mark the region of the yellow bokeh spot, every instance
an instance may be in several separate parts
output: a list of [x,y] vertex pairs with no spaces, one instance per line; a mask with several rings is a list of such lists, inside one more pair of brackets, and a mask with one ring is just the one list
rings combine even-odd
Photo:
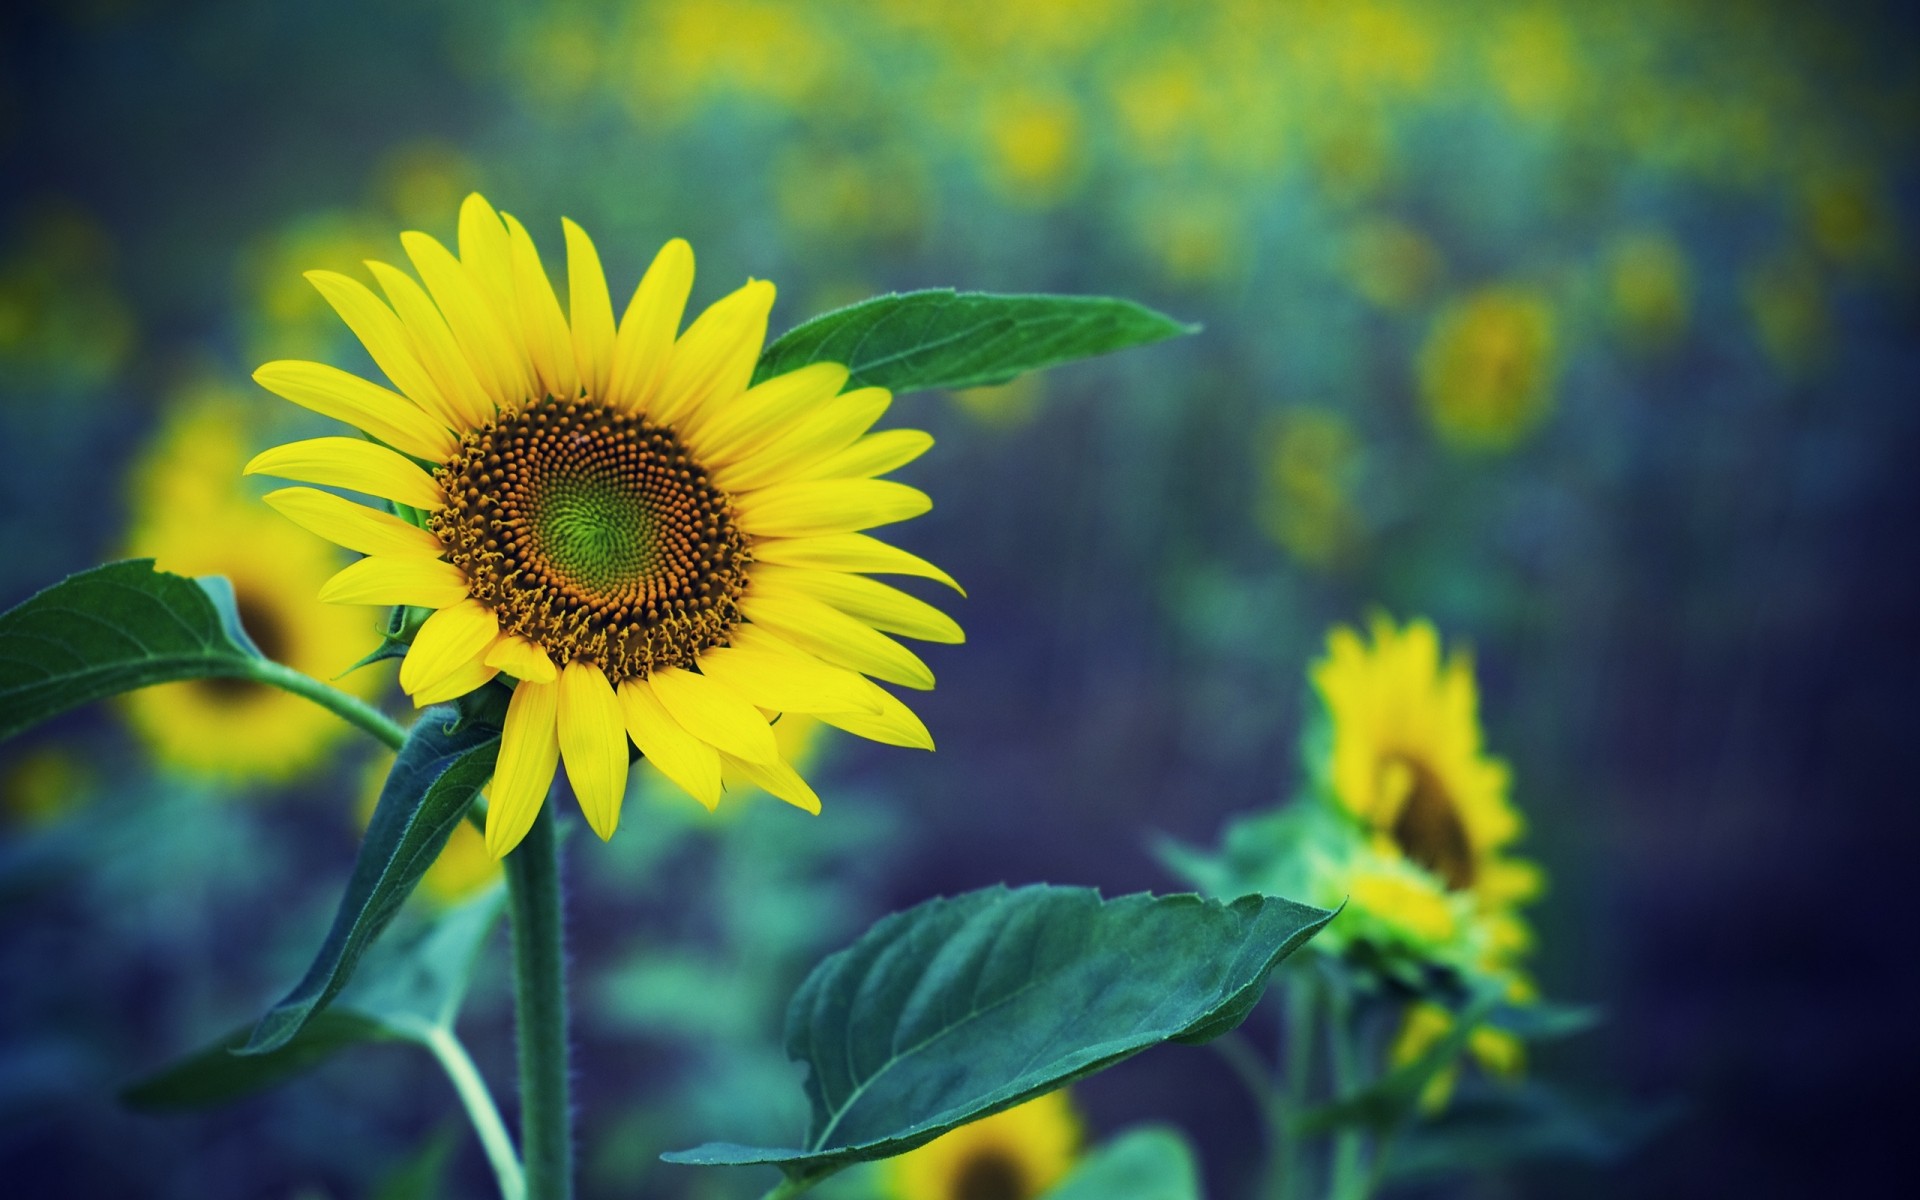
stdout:
[[1691,280],[1686,258],[1678,245],[1669,237],[1659,232],[1643,231],[1623,235],[1612,244],[1606,259],[1606,282],[1609,304],[1619,326],[1633,343],[1648,348],[1668,346],[1686,331],[1691,303]]
[[1428,418],[1443,440],[1457,449],[1500,452],[1512,448],[1552,410],[1558,363],[1554,313],[1544,296],[1529,287],[1495,285],[1450,302],[1437,317],[1422,348],[1418,364],[1421,395]]

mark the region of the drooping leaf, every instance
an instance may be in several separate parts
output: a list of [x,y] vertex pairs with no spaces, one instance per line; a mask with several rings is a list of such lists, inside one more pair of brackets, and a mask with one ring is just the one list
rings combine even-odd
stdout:
[[1395,1145],[1386,1167],[1387,1176],[1398,1179],[1434,1178],[1469,1171],[1491,1170],[1526,1161],[1559,1160],[1602,1165],[1620,1160],[1662,1132],[1683,1115],[1676,1103],[1631,1104],[1576,1097],[1538,1083],[1513,1084],[1483,1083],[1459,1088],[1443,1113],[1408,1130]]
[[274,1085],[316,1067],[349,1046],[394,1040],[396,1035],[379,1022],[363,1014],[343,1010],[319,1013],[296,1034],[270,1053],[245,1055],[235,1053],[252,1031],[245,1027],[129,1086],[121,1091],[121,1101],[131,1108],[149,1112],[183,1111],[220,1105]]
[[1066,1179],[1044,1194],[1041,1200],[1201,1200],[1201,1180],[1193,1153],[1185,1137],[1176,1129],[1160,1124],[1132,1128],[1106,1143],[1080,1161]]
[[420,715],[388,776],[333,923],[307,975],[262,1019],[242,1053],[265,1053],[286,1044],[314,1013],[329,1003],[350,978],[362,954],[384,928],[430,866],[492,772],[498,750],[499,728],[461,719],[452,705],[431,707]]
[[713,1144],[665,1156],[669,1161],[706,1164],[772,1163],[794,1178],[818,1178],[852,1163],[900,1154],[968,1121],[988,1116],[1169,1040],[1222,1032],[1221,1014],[1245,1011],[1275,965],[1319,930],[1333,914],[1274,897],[1248,896],[1227,905],[1193,896],[1130,896],[1104,902],[1093,890],[1040,885],[1011,890],[997,887],[925,903],[881,920],[850,947],[823,960],[788,1006],[788,1056],[808,1065],[812,1120],[804,1147],[775,1149]]
[[1182,323],[1131,301],[1100,296],[1002,295],[935,289],[877,297],[816,317],[787,332],[767,347],[755,368],[755,382],[825,360],[846,365],[851,373],[849,387],[881,386],[898,394],[936,388],[959,389],[1004,383],[1024,373],[1195,332],[1199,326]]
[[155,684],[191,679],[249,677],[260,657],[240,627],[230,588],[223,580],[198,581],[155,570],[151,558],[112,563],[80,572],[44,590],[0,616],[0,740],[14,735],[34,724],[84,704]]

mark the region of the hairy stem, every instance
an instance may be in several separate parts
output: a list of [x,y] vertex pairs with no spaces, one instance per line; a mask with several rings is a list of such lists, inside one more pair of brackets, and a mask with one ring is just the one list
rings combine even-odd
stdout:
[[572,1191],[572,1150],[564,944],[557,841],[550,803],[544,805],[525,838],[505,859],[513,943],[521,1107],[521,1137],[529,1200],[568,1200]]
[[405,743],[407,732],[404,727],[360,699],[282,664],[263,658],[251,661],[249,677],[256,681],[299,695],[334,713],[397,751]]

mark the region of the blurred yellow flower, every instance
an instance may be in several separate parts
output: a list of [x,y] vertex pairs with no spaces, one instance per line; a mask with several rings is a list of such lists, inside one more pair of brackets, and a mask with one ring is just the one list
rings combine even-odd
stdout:
[[112,283],[113,247],[103,227],[82,211],[62,204],[32,209],[9,234],[4,251],[0,251],[0,363],[12,387],[28,390],[44,387],[96,386],[113,377],[131,354],[137,333],[132,310]]
[[1063,93],[1023,89],[995,98],[986,108],[987,165],[989,178],[1012,200],[1043,205],[1057,201],[1065,193],[1080,168],[1083,134],[1079,113],[1073,101]]
[[[1397,1068],[1412,1063],[1450,1033],[1455,1024],[1455,1016],[1442,1006],[1426,1002],[1417,1002],[1408,1006],[1401,1028],[1390,1050],[1390,1063]],[[1483,1070],[1496,1077],[1510,1079],[1520,1074],[1524,1067],[1524,1046],[1516,1036],[1503,1030],[1481,1025],[1468,1034],[1467,1051]],[[1440,1071],[1429,1080],[1420,1097],[1421,1107],[1430,1114],[1445,1109],[1458,1077],[1457,1063]]]
[[1510,449],[1538,424],[1551,408],[1558,363],[1554,315],[1545,297],[1530,288],[1494,285],[1452,301],[1438,314],[1421,350],[1418,365],[1421,394],[1429,420],[1446,443],[1465,450],[1496,451]]
[[1350,557],[1364,532],[1350,491],[1362,459],[1362,446],[1356,433],[1342,416],[1331,410],[1302,407],[1286,410],[1275,422],[1262,464],[1262,489],[1257,516],[1262,526],[1276,542],[1304,564],[1317,568],[1334,567]]
[[1346,259],[1347,278],[1361,296],[1382,309],[1402,310],[1424,297],[1437,281],[1445,265],[1440,252],[1431,239],[1411,226],[1386,218],[1377,218],[1360,223],[1349,235]]
[[1750,271],[1744,282],[1743,295],[1761,344],[1774,364],[1788,375],[1803,375],[1822,364],[1833,335],[1825,283],[1817,264],[1806,254],[1784,254]]
[[1038,1200],[1067,1174],[1076,1159],[1082,1139],[1081,1123],[1063,1089],[954,1130],[919,1149],[886,1161],[882,1166],[885,1195],[892,1200]]
[[0,810],[9,824],[31,829],[50,825],[87,802],[92,781],[91,772],[74,752],[55,744],[37,748],[21,756],[0,775]]
[[1897,223],[1880,183],[1870,171],[1860,168],[1823,171],[1803,184],[1803,200],[1809,232],[1816,248],[1833,262],[1854,267],[1889,266],[1898,248]]
[[1633,343],[1650,348],[1669,345],[1683,334],[1688,322],[1691,297],[1690,272],[1682,250],[1668,235],[1650,230],[1621,235],[1611,246],[1606,257],[1606,282],[1611,310],[1619,326]]
[[1491,74],[1505,100],[1522,118],[1539,119],[1560,116],[1572,100],[1579,77],[1578,45],[1563,16],[1546,6],[1530,4],[1496,22],[1486,56]]
[[1030,373],[1005,384],[988,387],[964,389],[951,394],[960,409],[985,427],[1004,430],[1024,427],[1032,421],[1044,399],[1044,383],[1039,373]]
[[[446,219],[447,214],[456,210],[460,200],[478,184],[480,171],[478,165],[453,145],[436,139],[406,142],[385,154],[376,175],[375,196],[382,206],[408,228],[426,227]],[[303,308],[311,297],[311,288],[302,300]]]

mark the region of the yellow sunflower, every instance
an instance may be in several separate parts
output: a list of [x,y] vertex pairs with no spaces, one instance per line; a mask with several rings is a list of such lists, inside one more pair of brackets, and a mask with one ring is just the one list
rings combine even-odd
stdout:
[[[313,604],[314,592],[343,566],[343,556],[331,547],[299,536],[236,492],[232,479],[244,460],[238,399],[216,389],[197,388],[173,411],[136,467],[132,479],[133,524],[126,541],[130,554],[153,557],[160,569],[190,576],[219,575],[230,581],[241,623],[263,654],[313,676],[330,680],[355,663],[374,640],[377,627],[365,614]],[[338,718],[305,699],[266,685],[231,679],[207,679],[162,685],[129,694],[123,704],[133,726],[159,760],[174,769],[235,782],[287,780],[316,762],[348,731]],[[376,666],[336,679],[336,685],[363,699],[372,698],[388,675]]]
[[883,1163],[884,1192],[892,1200],[1037,1200],[1066,1176],[1076,1160],[1082,1136],[1081,1122],[1063,1089],[956,1129],[917,1149]]
[[310,488],[284,488],[267,501],[308,530],[367,555],[321,589],[326,601],[431,609],[401,667],[400,682],[419,705],[456,698],[503,674],[515,680],[487,816],[488,850],[504,856],[530,828],[560,763],[595,833],[613,835],[627,779],[629,738],[669,779],[710,808],[718,804],[724,768],[811,812],[820,801],[780,753],[768,721],[777,712],[807,712],[864,738],[931,749],[928,730],[902,702],[866,677],[924,690],[934,684],[926,664],[888,634],[951,643],[964,638],[949,616],[869,575],[895,572],[953,583],[940,569],[859,531],[925,513],[925,494],[878,477],[920,456],[932,439],[919,431],[867,432],[891,401],[880,387],[845,391],[847,368],[823,362],[748,386],[764,340],[774,286],[752,280],[679,329],[695,270],[691,248],[676,238],[659,251],[618,322],[595,248],[579,226],[566,222],[568,305],[564,311],[525,227],[475,194],[461,206],[457,255],[422,233],[400,238],[421,282],[384,262],[367,264],[386,299],[342,274],[308,274],[398,391],[315,362],[269,362],[254,377],[271,392],[356,426],[375,440],[323,438],[276,447],[254,458],[246,470],[365,493],[394,503],[398,516]]
[[1553,405],[1558,359],[1554,314],[1545,296],[1530,288],[1502,286],[1485,288],[1449,303],[1439,314],[1419,354],[1419,383],[1428,417],[1443,440],[1462,450],[1503,451],[1512,448],[1544,418]]
[[1525,948],[1525,926],[1512,910],[1537,892],[1541,878],[1531,863],[1507,856],[1506,849],[1522,832],[1522,821],[1508,800],[1509,768],[1482,751],[1476,683],[1469,657],[1457,651],[1443,661],[1439,637],[1431,624],[1420,620],[1400,627],[1382,616],[1373,621],[1371,645],[1355,630],[1340,626],[1330,633],[1327,656],[1314,666],[1311,678],[1324,703],[1329,739],[1320,767],[1323,787],[1342,808],[1373,833],[1375,845],[1420,867],[1449,892],[1469,896],[1488,927],[1488,956],[1503,960]]

